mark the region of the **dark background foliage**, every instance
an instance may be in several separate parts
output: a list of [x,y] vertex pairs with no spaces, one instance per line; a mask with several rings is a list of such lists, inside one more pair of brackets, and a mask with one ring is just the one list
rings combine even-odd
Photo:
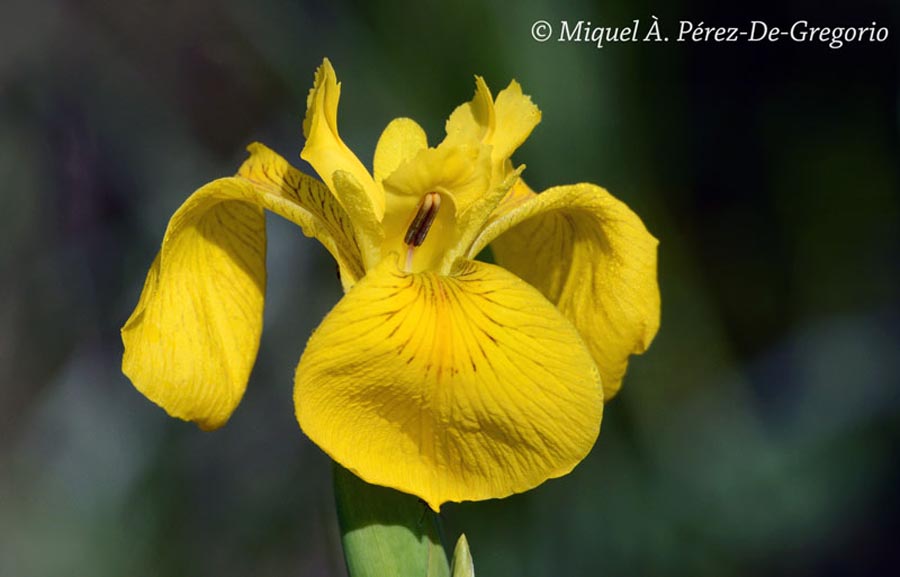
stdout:
[[[328,253],[277,217],[270,217],[266,322],[259,358],[244,401],[226,428],[211,434],[170,418],[138,394],[121,374],[119,329],[133,307],[169,216],[196,187],[236,170],[248,142],[262,140],[302,167],[300,125],[314,69],[328,55],[344,82],[340,118],[343,138],[368,163],[380,130],[397,115],[417,118],[435,143],[452,108],[471,97],[474,74],[483,74],[495,92],[516,77],[543,110],[543,121],[516,157],[534,188],[588,180],[605,186],[635,209],[660,241],[663,326],[650,352],[634,360],[622,394],[608,405],[602,433],[593,453],[570,475],[508,500],[444,507],[447,535],[468,534],[479,575],[572,576],[887,575],[898,571],[900,365],[897,302],[900,207],[898,191],[898,7],[870,0],[829,8],[814,3],[618,2],[501,2],[211,1],[10,0],[0,8],[0,490],[0,574],[13,576],[128,575],[342,575],[327,458],[300,433],[293,416],[291,378],[307,337],[341,293]],[[831,26],[886,24],[889,41],[833,50],[821,44],[776,43],[607,45],[532,41],[529,30],[536,19],[621,25],[653,15],[673,34],[679,19],[738,26],[757,18],[779,26],[800,19]]]

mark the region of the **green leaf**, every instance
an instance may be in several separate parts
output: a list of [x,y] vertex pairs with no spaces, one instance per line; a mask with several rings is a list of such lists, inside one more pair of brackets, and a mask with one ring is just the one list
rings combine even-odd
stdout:
[[449,562],[442,542],[439,518],[419,498],[390,489],[365,483],[340,465],[335,464],[335,491],[339,524],[349,577],[450,577]]

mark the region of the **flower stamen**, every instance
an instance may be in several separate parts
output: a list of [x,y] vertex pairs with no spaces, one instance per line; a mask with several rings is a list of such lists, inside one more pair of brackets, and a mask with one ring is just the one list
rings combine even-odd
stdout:
[[412,267],[412,261],[413,253],[415,248],[422,245],[436,217],[441,204],[441,197],[439,193],[435,192],[431,192],[424,195],[418,206],[417,211],[408,228],[404,238],[404,242],[408,247],[405,266],[406,272],[410,272]]
[[412,247],[418,247],[423,243],[427,234],[435,219],[441,203],[441,198],[439,193],[435,192],[430,192],[424,196],[420,203],[416,214],[408,229],[404,238],[404,243]]

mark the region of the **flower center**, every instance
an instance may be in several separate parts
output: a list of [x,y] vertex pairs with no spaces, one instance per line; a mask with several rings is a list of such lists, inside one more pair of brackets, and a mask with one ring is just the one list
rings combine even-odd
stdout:
[[412,268],[412,261],[415,248],[421,246],[434,222],[441,204],[441,197],[439,193],[435,192],[430,192],[423,196],[417,208],[417,210],[409,226],[404,237],[404,242],[408,247],[405,266],[406,272],[411,272]]

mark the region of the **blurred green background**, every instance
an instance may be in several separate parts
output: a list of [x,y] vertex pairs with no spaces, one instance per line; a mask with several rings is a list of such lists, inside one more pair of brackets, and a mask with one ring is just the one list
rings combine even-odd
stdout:
[[[600,438],[591,455],[571,475],[507,500],[443,507],[450,540],[466,531],[479,576],[614,576],[887,575],[900,573],[900,419],[900,223],[897,4],[864,0],[829,10],[814,3],[646,3],[528,0],[513,5],[497,2],[223,1],[10,0],[0,11],[0,576],[343,576],[327,458],[299,432],[293,413],[291,377],[308,335],[342,293],[325,249],[277,217],[269,217],[268,292],[261,350],[245,399],[226,428],[211,434],[170,418],[136,392],[121,374],[119,329],[133,307],[170,215],[191,192],[207,181],[235,172],[250,141],[262,140],[298,165],[306,94],[323,55],[331,58],[343,83],[339,125],[346,143],[368,162],[381,129],[398,115],[416,118],[436,144],[451,109],[471,97],[476,72],[496,91],[516,77],[543,111],[543,121],[516,156],[534,188],[581,181],[601,183],[636,210],[659,239],[663,326],[649,353],[633,361],[622,394],[608,405]],[[738,26],[757,18],[779,26],[800,19],[831,26],[886,24],[892,35],[886,42],[831,49],[821,44],[621,44],[537,43],[529,35],[533,21],[590,20],[595,24],[625,25],[653,14],[672,35],[679,19]]]

